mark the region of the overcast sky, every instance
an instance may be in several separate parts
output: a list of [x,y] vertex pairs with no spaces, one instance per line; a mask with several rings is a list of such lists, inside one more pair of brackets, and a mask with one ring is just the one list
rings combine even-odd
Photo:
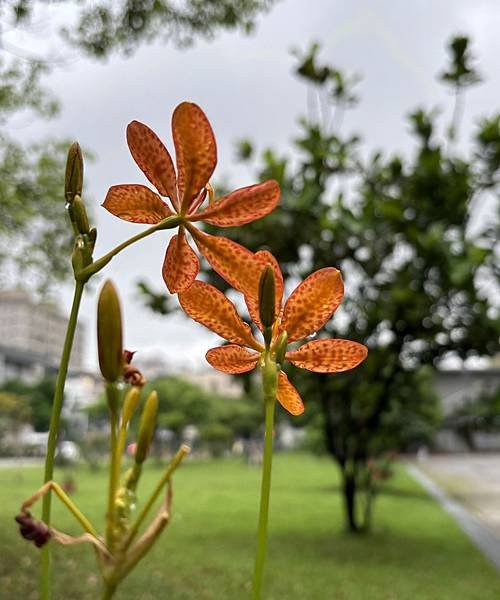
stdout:
[[[172,150],[170,123],[172,110],[183,100],[195,101],[204,109],[213,126],[218,144],[219,161],[214,180],[231,180],[235,187],[252,183],[252,177],[235,164],[234,140],[250,136],[260,148],[271,146],[285,152],[297,131],[297,118],[306,111],[306,89],[293,75],[294,62],[289,51],[294,47],[306,48],[311,41],[321,42],[323,59],[363,78],[357,90],[363,100],[357,109],[350,112],[342,127],[362,133],[368,148],[410,150],[408,128],[404,117],[414,106],[441,106],[448,116],[452,107],[449,96],[434,76],[446,62],[445,44],[454,33],[470,34],[485,82],[468,94],[463,130],[466,134],[477,115],[491,114],[500,108],[499,34],[500,4],[497,0],[384,1],[286,0],[279,2],[269,14],[260,16],[253,36],[224,33],[211,42],[196,42],[192,48],[180,51],[164,43],[145,46],[129,59],[115,57],[104,63],[82,58],[71,51],[66,51],[57,36],[51,34],[51,26],[60,16],[60,9],[47,10],[37,18],[37,27],[28,33],[10,32],[3,37],[8,45],[70,57],[46,79],[46,84],[62,102],[61,115],[54,120],[16,124],[15,134],[24,139],[39,139],[49,135],[76,139],[96,155],[97,161],[86,166],[86,199],[92,206],[99,233],[96,257],[140,230],[140,226],[121,222],[99,207],[109,186],[118,183],[147,183],[129,154],[125,139],[125,126],[134,118],[149,124]],[[134,282],[145,278],[154,288],[162,289],[161,268],[169,234],[162,231],[117,256],[103,272],[118,285],[124,305],[126,346],[147,355],[158,353],[172,365],[203,366],[203,353],[218,340],[201,327],[180,317],[166,319],[152,314],[138,302]],[[95,366],[95,292],[99,285],[94,284],[84,299],[82,315],[87,326],[88,366]],[[63,290],[63,306],[68,309],[71,291]]]

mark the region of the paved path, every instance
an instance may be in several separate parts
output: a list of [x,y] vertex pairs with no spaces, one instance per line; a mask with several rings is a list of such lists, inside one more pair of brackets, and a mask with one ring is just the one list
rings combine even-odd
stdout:
[[5,468],[18,468],[38,466],[43,466],[44,462],[44,459],[38,458],[30,458],[0,458],[0,469]]
[[500,455],[461,454],[459,455],[443,455],[431,456],[409,465],[410,472],[442,505],[458,522],[463,529],[496,567],[500,570]]

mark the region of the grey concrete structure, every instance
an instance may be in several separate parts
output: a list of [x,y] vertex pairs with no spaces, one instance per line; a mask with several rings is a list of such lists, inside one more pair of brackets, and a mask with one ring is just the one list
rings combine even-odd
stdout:
[[[32,299],[28,293],[20,289],[0,292],[0,382],[14,378],[22,379],[29,382],[38,380],[44,375],[56,372],[63,346],[67,320],[67,316],[60,313],[57,307],[50,304],[38,303]],[[82,324],[78,324],[73,347],[70,370],[76,372],[82,369],[83,359],[84,332]]]

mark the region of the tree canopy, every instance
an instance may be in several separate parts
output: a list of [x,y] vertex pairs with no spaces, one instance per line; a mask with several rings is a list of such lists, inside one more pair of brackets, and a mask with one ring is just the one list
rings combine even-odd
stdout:
[[[249,34],[255,26],[258,14],[269,10],[275,4],[276,0],[198,0],[171,1],[167,0],[119,0],[118,2],[61,0],[59,4],[72,4],[77,18],[73,23],[62,28],[60,33],[69,43],[89,55],[98,58],[105,58],[115,51],[129,56],[143,43],[151,42],[157,39],[182,47],[193,43],[195,38],[212,39],[218,33],[224,30],[240,30]],[[16,26],[28,24],[36,9],[52,3],[48,0],[8,0],[3,7],[4,16]]]

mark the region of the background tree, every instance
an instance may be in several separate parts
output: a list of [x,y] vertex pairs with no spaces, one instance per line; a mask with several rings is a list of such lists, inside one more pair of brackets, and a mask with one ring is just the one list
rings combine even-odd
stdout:
[[[74,6],[76,17],[74,23],[61,29],[61,33],[68,42],[90,56],[104,58],[115,51],[128,55],[134,52],[141,43],[150,42],[159,39],[182,47],[191,44],[195,38],[213,39],[218,32],[225,30],[239,30],[249,34],[254,28],[258,14],[268,11],[277,0],[184,0],[180,2],[171,0],[156,0],[152,2],[145,0],[121,0],[114,2],[84,0],[79,2],[72,0],[61,0],[59,4],[70,4]],[[48,0],[8,0],[2,4],[2,20],[12,26],[27,26],[37,9],[53,3]]]
[[[436,112],[417,109],[408,117],[415,145],[411,156],[386,156],[380,150],[362,159],[360,136],[340,133],[343,113],[358,100],[351,87],[356,80],[319,61],[317,44],[298,61],[297,73],[320,98],[325,109],[320,122],[311,118],[301,119],[301,131],[294,144],[294,160],[267,149],[261,158],[260,179],[276,178],[283,189],[280,206],[270,216],[229,233],[230,237],[252,249],[269,248],[280,261],[288,285],[322,267],[332,264],[341,270],[346,283],[346,300],[329,327],[329,333],[368,344],[370,352],[365,364],[352,372],[333,376],[312,376],[300,369],[292,374],[308,404],[303,420],[322,428],[324,446],[341,468],[346,521],[351,532],[367,529],[374,483],[369,464],[392,449],[404,449],[430,443],[441,416],[432,387],[433,370],[445,357],[467,358],[494,354],[499,348],[500,320],[493,299],[498,288],[498,221],[493,217],[471,228],[478,203],[498,196],[500,157],[500,115],[481,120],[466,151],[455,146],[460,111],[456,111],[446,134],[441,136]],[[463,89],[479,80],[466,38],[455,38],[450,44],[451,62],[441,79],[451,85],[463,107]],[[252,144],[246,140],[239,145],[239,156],[246,161],[253,157]],[[209,269],[204,276],[215,279]]]
[[[22,402],[27,404],[29,411],[29,421],[35,431],[42,432],[48,431],[49,427],[55,384],[55,380],[51,377],[47,377],[34,384],[30,384],[17,380],[6,381],[0,388],[0,392],[12,394],[19,398],[22,398]],[[0,407],[0,416],[2,411]]]
[[[185,380],[181,377],[169,376],[150,381],[144,388],[143,397],[153,390],[157,391],[159,403],[158,412],[158,430],[170,430],[176,438],[172,440],[172,447],[176,448],[182,441],[186,427],[195,425],[200,435],[195,445],[208,449],[212,454],[219,455],[225,450],[230,448],[236,439],[249,440],[257,434],[262,424],[260,404],[258,400],[244,393],[238,397],[228,397],[215,392],[206,391],[194,383]],[[105,421],[108,409],[104,397],[99,402],[89,408],[88,413],[93,426]]]
[[41,85],[40,80],[47,67],[36,61],[29,63],[12,60],[0,55],[0,269],[0,286],[20,279],[29,282],[30,288],[44,292],[55,282],[63,280],[70,272],[66,258],[71,250],[71,240],[66,222],[60,218],[65,160],[68,144],[64,141],[48,140],[35,144],[23,144],[17,141],[8,132],[12,123],[31,116],[49,118],[55,115],[58,109],[57,103]]
[[17,435],[22,426],[30,422],[31,414],[29,403],[26,397],[16,395],[12,393],[1,391],[0,394],[0,455],[5,454],[12,454],[15,456],[19,455],[19,448],[17,447],[16,440]]

